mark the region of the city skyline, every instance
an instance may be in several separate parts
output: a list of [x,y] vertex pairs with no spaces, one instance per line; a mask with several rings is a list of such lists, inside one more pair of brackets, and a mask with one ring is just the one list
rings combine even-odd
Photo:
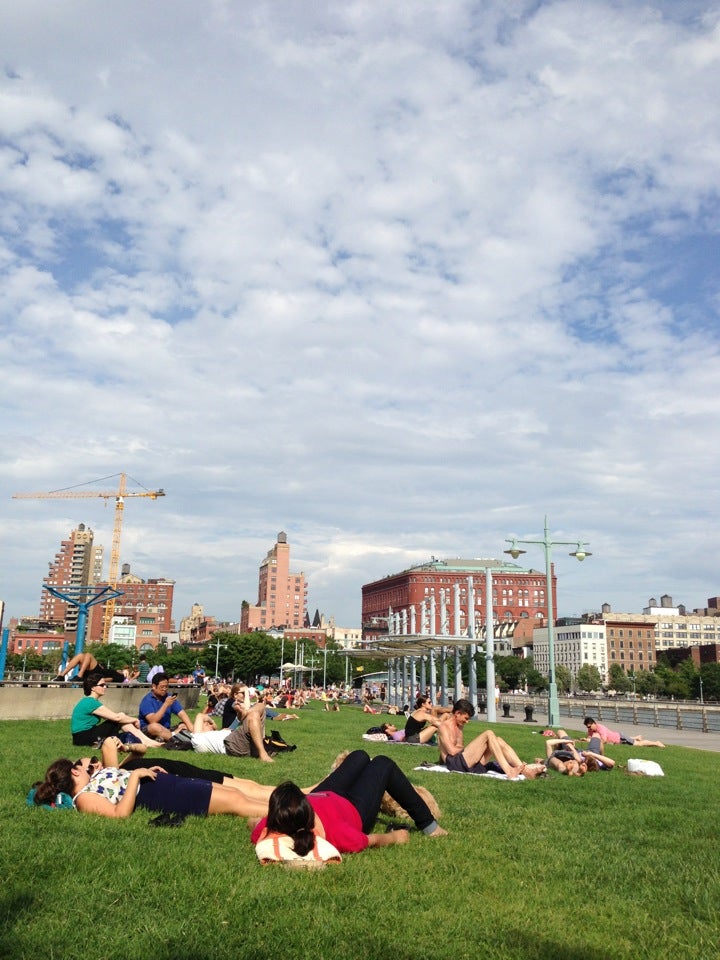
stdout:
[[[662,591],[644,600],[638,607],[623,610],[613,609],[612,613],[626,613],[636,616],[650,607],[660,609],[673,609],[679,605],[686,608],[688,613],[705,607],[705,603],[717,597],[703,597],[703,602],[685,601]],[[473,558],[445,557],[432,556],[408,567],[390,572],[386,575],[388,580],[392,580],[405,573],[416,573],[426,565],[430,568],[437,569],[447,562],[472,563]],[[198,605],[205,610],[205,614],[220,622],[229,623],[240,623],[242,616],[225,618],[216,616],[212,610],[206,610],[202,600],[198,598],[188,611],[181,611],[173,604],[172,617],[178,630],[181,620],[192,613],[192,609]],[[496,560],[498,568],[505,566],[512,572],[532,571],[540,577],[544,583],[545,571],[529,562],[525,565],[516,563],[510,564],[503,558],[478,558],[474,559],[483,564],[492,559]],[[309,602],[306,612],[309,618],[314,616],[313,610],[317,611],[323,616],[336,622],[338,626],[362,626],[362,616],[358,616],[357,622],[341,624],[331,611],[322,610]],[[44,618],[43,603],[47,603],[41,592],[40,608],[39,613],[25,612],[20,614],[5,610],[5,619],[6,625],[10,618],[23,619]],[[595,606],[582,611],[559,612],[555,605],[554,619],[559,620],[572,617],[582,613],[591,613],[600,614],[602,606],[608,602],[603,600]],[[147,575],[140,578],[133,570],[133,579],[140,579],[143,583],[166,580],[173,585],[173,591],[177,584],[172,577]],[[71,530],[60,544],[59,551],[72,544],[77,530]],[[484,581],[484,574],[480,571],[475,578],[478,590],[482,592]],[[281,532],[275,545],[260,564],[260,567],[275,550],[280,539],[287,536],[284,532]],[[123,562],[122,576],[129,576],[131,571],[129,562]],[[47,563],[51,570],[56,566],[60,554],[58,551],[54,562]],[[106,582],[104,571],[98,578],[98,583]],[[125,604],[121,597],[118,601],[122,613]],[[503,618],[502,612],[497,610],[498,622],[502,622]],[[79,526],[81,532],[88,529],[82,522]],[[103,546],[95,543],[95,548],[102,552]],[[367,582],[361,585],[361,589],[373,585]],[[385,578],[381,576],[376,585],[380,586]],[[556,573],[553,578],[554,583],[557,578]],[[122,591],[122,583],[117,587]],[[88,530],[91,535],[94,531]],[[253,601],[247,601],[252,605]]]
[[[125,473],[133,490],[165,488],[163,500],[127,503],[120,558],[140,576],[174,578],[176,611],[198,602],[220,620],[239,620],[241,601],[256,602],[258,564],[278,530],[288,531],[295,567],[308,578],[308,605],[346,625],[360,622],[361,586],[431,557],[501,557],[507,537],[539,538],[547,514],[553,539],[587,541],[593,556],[581,565],[557,550],[558,615],[578,614],[608,602],[614,610],[635,610],[663,592],[694,609],[719,593],[716,510],[720,455],[713,441],[720,411],[720,166],[720,12],[712,2],[569,0],[377,4],[368,0],[200,5],[180,0],[105,6],[35,0],[2,10],[6,58],[0,81],[0,272],[0,398],[4,438],[0,454],[0,590],[8,618],[35,612],[46,563],[67,532],[84,522],[110,555],[113,511],[101,502],[12,501],[13,493],[74,486]],[[530,548],[524,562],[542,569],[542,550]]]

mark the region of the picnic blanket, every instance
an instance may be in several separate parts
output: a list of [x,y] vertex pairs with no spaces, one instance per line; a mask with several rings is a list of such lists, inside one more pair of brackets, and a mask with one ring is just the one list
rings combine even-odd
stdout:
[[[465,775],[465,771],[454,771],[450,770],[443,764],[426,762],[414,768],[417,771],[423,771],[447,773],[459,773]],[[507,775],[491,771],[480,774],[467,771],[467,773],[473,776],[478,776],[502,780],[509,782],[519,782],[527,779],[522,775],[512,779],[508,778]]]

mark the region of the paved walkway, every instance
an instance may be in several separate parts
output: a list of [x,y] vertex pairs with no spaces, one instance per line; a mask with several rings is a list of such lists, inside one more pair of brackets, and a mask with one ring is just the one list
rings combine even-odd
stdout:
[[[720,752],[720,733],[705,733],[695,730],[680,730],[670,727],[659,727],[644,725],[635,725],[623,721],[622,723],[613,724],[605,722],[606,727],[619,730],[627,736],[631,737],[639,734],[650,740],[658,740],[666,744],[716,752]],[[584,729],[579,718],[564,716],[561,711],[560,727],[571,733]],[[514,714],[510,719],[501,717],[497,718],[499,724],[521,723],[525,725],[523,710],[513,710]],[[535,710],[535,722],[526,725],[532,729],[545,730],[542,715]],[[481,722],[484,714],[480,714]]]

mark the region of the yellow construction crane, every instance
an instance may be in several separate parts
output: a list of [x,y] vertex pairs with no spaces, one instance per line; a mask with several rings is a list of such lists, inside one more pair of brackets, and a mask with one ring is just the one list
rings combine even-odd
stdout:
[[[127,497],[146,497],[154,500],[165,495],[164,490],[128,492],[126,488],[126,474],[122,473],[119,475],[119,485],[116,491],[79,490],[74,487],[49,492],[27,493],[19,493],[12,496],[17,499],[102,498],[106,500],[115,499],[115,515],[108,581],[113,590],[117,588],[120,564],[120,548],[124,503]],[[107,643],[115,606],[115,597],[106,601],[103,622],[103,641]]]

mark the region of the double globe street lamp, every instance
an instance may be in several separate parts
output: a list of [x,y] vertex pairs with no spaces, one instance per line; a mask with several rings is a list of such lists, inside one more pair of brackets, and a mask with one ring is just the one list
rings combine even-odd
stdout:
[[569,553],[580,562],[592,554],[584,548],[588,545],[581,541],[554,541],[550,539],[548,519],[546,515],[544,523],[544,536],[542,540],[506,539],[510,546],[505,552],[515,559],[527,552],[519,548],[518,544],[542,546],[544,550],[546,571],[547,618],[548,640],[548,660],[549,664],[548,673],[549,686],[548,703],[548,726],[553,727],[559,724],[560,713],[555,672],[554,639],[554,617],[552,587],[552,547],[557,546],[573,546],[577,548]]

